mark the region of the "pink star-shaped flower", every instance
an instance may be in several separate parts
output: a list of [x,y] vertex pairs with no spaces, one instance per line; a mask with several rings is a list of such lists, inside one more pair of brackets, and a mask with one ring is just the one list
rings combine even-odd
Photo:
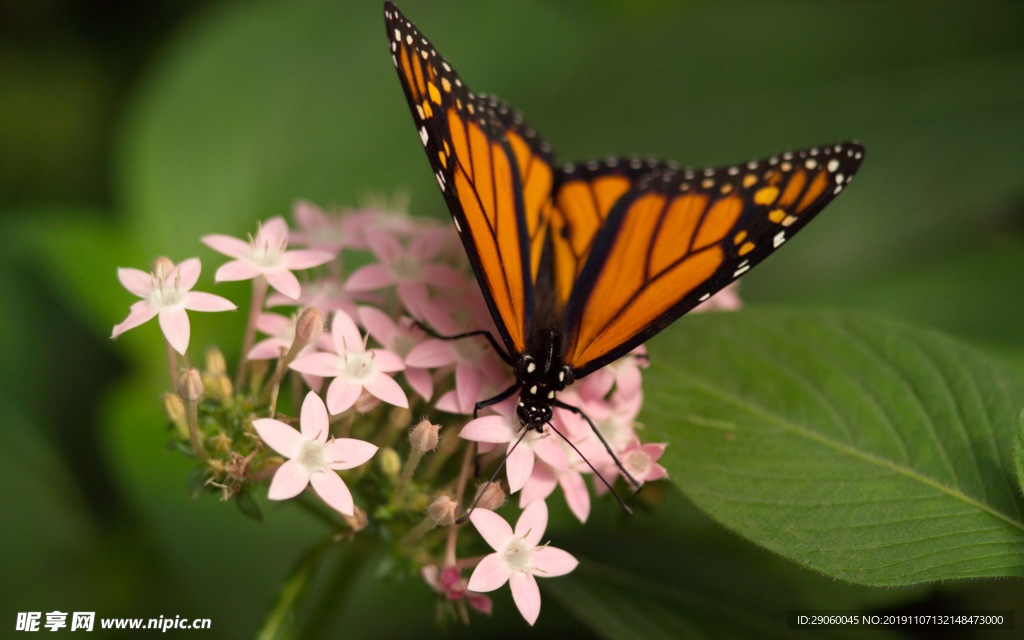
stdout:
[[560,471],[539,460],[534,466],[531,476],[524,485],[520,495],[520,508],[523,508],[538,500],[544,500],[553,492],[556,486],[561,486],[567,504],[572,512],[581,523],[585,523],[588,517],[591,506],[589,490],[579,470],[571,468],[567,471]]
[[[257,321],[257,330],[271,337],[257,343],[249,352],[248,359],[253,360],[264,360],[280,358],[282,346],[286,351],[290,349],[295,339],[296,323],[298,319],[298,312],[290,317],[286,317],[279,314],[266,312],[261,314]],[[299,354],[303,355],[317,352],[318,348],[329,351],[333,349],[333,342],[329,332],[324,332],[315,343],[307,345]],[[302,377],[310,388],[318,391],[322,383],[322,378],[308,374],[303,373]]]
[[291,236],[293,243],[313,249],[325,250],[334,254],[344,248],[353,248],[364,249],[366,245],[362,226],[355,215],[330,215],[314,204],[299,200],[293,207],[293,216],[299,227]]
[[277,469],[268,491],[268,498],[274,500],[286,500],[296,496],[311,484],[319,497],[332,508],[347,516],[354,515],[353,498],[346,484],[335,471],[354,468],[368,461],[376,452],[379,447],[367,442],[350,438],[328,440],[329,418],[324,402],[312,391],[307,394],[301,409],[300,418],[301,432],[280,421],[266,418],[254,420],[253,425],[261,439],[270,447],[288,459]]
[[[560,437],[548,431],[544,433],[530,432],[523,436],[523,427],[514,409],[515,398],[490,407],[500,414],[481,417],[466,424],[460,432],[461,438],[486,443],[508,443],[509,452],[505,465],[510,492],[514,493],[523,487],[533,470],[535,457],[539,457],[557,470],[568,470],[569,462],[564,450],[555,439]],[[522,435],[522,441],[515,445]]]
[[332,414],[339,414],[355,405],[363,389],[382,401],[408,409],[408,400],[402,388],[387,374],[403,370],[404,365],[400,356],[387,350],[377,349],[366,350],[364,340],[351,317],[343,311],[337,311],[334,316],[331,329],[332,338],[337,353],[323,352],[300,356],[290,364],[291,368],[299,372],[327,378],[334,378],[327,390],[327,406]]
[[[641,486],[646,482],[666,478],[668,474],[666,469],[656,462],[664,452],[667,444],[661,443],[643,444],[638,440],[633,440],[619,455],[622,465]],[[616,466],[610,465],[601,470],[603,476],[611,485],[620,472]],[[595,489],[599,496],[607,492],[603,485],[596,484]]]
[[335,255],[326,251],[312,250],[286,251],[290,231],[283,217],[277,216],[266,221],[258,231],[256,237],[249,242],[225,235],[217,234],[201,237],[202,242],[219,252],[235,259],[221,266],[215,274],[215,282],[252,279],[263,274],[271,286],[293,300],[299,298],[301,287],[298,280],[291,271],[312,268],[333,260]]
[[367,236],[371,249],[380,261],[380,264],[370,264],[355,270],[344,285],[352,292],[370,291],[396,284],[399,298],[410,314],[421,318],[420,306],[429,299],[428,285],[443,288],[463,288],[467,285],[465,276],[453,267],[433,262],[443,247],[446,230],[440,228],[426,231],[414,237],[406,249],[393,235],[377,229],[367,231]]
[[496,552],[483,558],[474,571],[467,586],[470,590],[480,593],[490,592],[509,582],[515,603],[523,616],[532,627],[540,613],[540,594],[535,575],[542,577],[555,577],[568,574],[576,568],[578,561],[567,552],[547,545],[538,547],[547,526],[548,510],[543,499],[530,504],[521,514],[514,531],[505,520],[493,512],[479,508],[473,511],[470,520],[484,539]]
[[381,346],[405,359],[403,375],[413,390],[425,399],[429,401],[433,394],[433,381],[429,369],[408,365],[407,356],[414,347],[423,341],[426,334],[414,325],[410,318],[404,317],[397,323],[388,315],[374,307],[359,307],[359,316],[365,329]]
[[129,315],[124,321],[113,328],[112,340],[128,330],[138,326],[157,316],[162,330],[169,344],[180,354],[186,353],[190,337],[190,325],[186,310],[210,312],[236,310],[237,306],[222,297],[207,293],[190,291],[197,282],[202,269],[199,258],[188,259],[176,266],[166,258],[156,260],[152,274],[137,269],[125,268],[118,269],[118,278],[126,289],[143,299],[133,304]]

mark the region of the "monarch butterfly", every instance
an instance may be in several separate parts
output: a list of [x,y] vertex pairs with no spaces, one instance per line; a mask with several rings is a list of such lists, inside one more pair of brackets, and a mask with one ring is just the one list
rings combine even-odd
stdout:
[[[556,399],[555,394],[573,382],[623,356],[762,261],[808,223],[849,183],[863,161],[863,147],[853,142],[810,148],[733,166],[693,170],[669,162],[612,157],[556,167],[552,149],[518,113],[492,95],[474,94],[415,26],[388,0],[384,12],[391,54],[424,148],[507,352],[503,352],[492,335],[485,335],[515,372],[516,384],[493,398],[477,403],[477,409],[504,400],[522,389],[516,411],[525,431],[541,431],[553,418],[553,405],[584,416],[599,438],[600,433],[581,411]],[[636,484],[620,463],[622,473]]]

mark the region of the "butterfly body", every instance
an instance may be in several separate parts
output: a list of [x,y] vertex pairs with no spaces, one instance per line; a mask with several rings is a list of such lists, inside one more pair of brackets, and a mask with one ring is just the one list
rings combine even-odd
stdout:
[[574,410],[555,397],[565,386],[620,358],[751,269],[796,234],[846,187],[861,164],[864,149],[854,141],[813,147],[722,168],[688,169],[661,160],[612,157],[556,167],[552,149],[518,112],[493,96],[474,94],[417,28],[389,1],[385,3],[385,21],[390,50],[421,141],[505,347],[504,359],[515,368],[516,384],[481,407],[520,391],[517,413],[525,428],[540,431],[550,420],[553,406]]

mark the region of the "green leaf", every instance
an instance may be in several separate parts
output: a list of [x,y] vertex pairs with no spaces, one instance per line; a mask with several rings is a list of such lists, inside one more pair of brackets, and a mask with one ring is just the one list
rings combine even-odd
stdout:
[[[831,629],[827,631],[792,631],[787,629],[785,607],[769,611],[761,610],[755,605],[745,606],[735,601],[711,597],[699,589],[682,589],[670,583],[623,571],[583,557],[579,566],[572,574],[552,580],[540,581],[544,590],[555,597],[600,636],[612,640],[736,638],[879,638],[894,637],[889,634],[858,629],[853,632]],[[800,609],[790,601],[789,608]]]
[[[936,333],[858,314],[801,310],[761,310],[689,317],[650,343],[651,367],[642,422],[647,425],[646,439],[670,443],[662,460],[672,478],[692,500],[714,518],[753,541],[813,569],[854,582],[872,585],[902,585],[953,578],[988,576],[1024,576],[1024,501],[1013,480],[1012,443],[1016,412],[1024,403],[1024,383],[974,350]],[[659,354],[685,354],[666,359]]]
[[1024,410],[1021,411],[1014,439],[1014,460],[1018,482],[1021,489],[1024,491]]

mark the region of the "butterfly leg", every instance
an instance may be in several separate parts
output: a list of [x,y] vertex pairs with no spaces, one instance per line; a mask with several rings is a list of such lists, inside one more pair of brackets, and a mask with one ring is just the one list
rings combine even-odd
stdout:
[[500,402],[506,399],[515,393],[520,388],[520,384],[517,382],[506,390],[491,398],[477,402],[475,405],[473,416],[476,419],[480,410]]
[[641,485],[626,471],[621,462],[590,418],[578,408],[558,400],[554,400],[553,405],[572,412],[581,417],[585,420],[599,439],[613,459],[617,467],[633,486],[639,492]]
[[432,337],[442,340],[455,340],[470,337],[479,336],[483,336],[487,339],[498,355],[507,365],[514,366],[514,362],[511,358],[499,344],[491,333],[485,330],[472,331],[452,336],[442,336],[416,319],[414,326],[418,327]]

